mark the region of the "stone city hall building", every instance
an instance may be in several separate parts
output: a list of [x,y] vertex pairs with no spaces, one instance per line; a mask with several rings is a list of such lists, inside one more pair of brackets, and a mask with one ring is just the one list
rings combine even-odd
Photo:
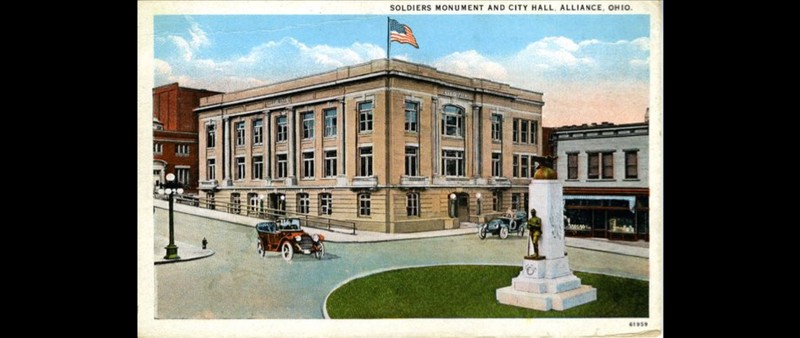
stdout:
[[212,205],[221,202],[251,210],[260,207],[354,222],[358,229],[393,233],[438,230],[458,227],[461,222],[477,222],[508,209],[527,209],[528,187],[534,171],[533,155],[541,155],[542,93],[515,88],[498,82],[449,74],[428,66],[396,60],[381,59],[324,73],[259,87],[202,98],[198,107],[200,190],[201,203]]

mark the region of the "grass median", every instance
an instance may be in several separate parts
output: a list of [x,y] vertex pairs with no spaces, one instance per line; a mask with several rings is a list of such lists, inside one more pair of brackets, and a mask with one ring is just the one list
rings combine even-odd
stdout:
[[539,311],[500,304],[496,301],[495,289],[511,285],[511,279],[519,275],[520,267],[505,266],[453,265],[402,269],[384,272],[353,280],[334,291],[327,301],[327,311],[332,319],[415,318],[559,318],[648,317],[648,295],[649,283],[645,281],[588,273],[574,272],[584,285],[590,285],[598,289],[596,301],[563,311]]

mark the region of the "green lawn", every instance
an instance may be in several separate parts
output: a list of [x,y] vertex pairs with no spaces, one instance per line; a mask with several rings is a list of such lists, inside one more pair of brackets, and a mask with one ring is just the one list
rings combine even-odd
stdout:
[[584,285],[590,285],[598,289],[596,301],[563,311],[539,311],[500,304],[496,301],[495,289],[511,285],[511,279],[517,276],[522,268],[509,266],[483,266],[462,265],[458,266],[441,266],[405,269],[384,272],[351,281],[333,292],[328,299],[327,308],[330,317],[336,319],[407,318],[526,318],[533,317],[544,318],[567,317],[648,317],[648,282],[596,274],[574,272]]

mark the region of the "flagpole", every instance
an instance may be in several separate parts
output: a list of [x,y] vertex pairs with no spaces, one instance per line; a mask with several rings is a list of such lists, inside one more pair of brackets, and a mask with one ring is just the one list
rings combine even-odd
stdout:
[[391,59],[390,58],[390,26],[389,28],[391,19],[387,16],[387,56],[387,60]]

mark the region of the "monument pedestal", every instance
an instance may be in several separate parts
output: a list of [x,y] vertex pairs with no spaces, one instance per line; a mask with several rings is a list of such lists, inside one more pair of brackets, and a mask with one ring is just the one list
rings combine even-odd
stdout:
[[[562,186],[551,169],[541,166],[529,186],[529,190],[531,215],[540,218],[542,226],[540,237],[540,252],[537,253],[545,259],[534,259],[527,257],[523,260],[523,268],[518,277],[512,279],[512,286],[496,289],[496,298],[500,303],[510,305],[545,311],[553,309],[560,311],[597,300],[597,289],[587,285],[581,285],[581,281],[570,271],[568,258],[565,252],[565,244],[563,218],[563,203]],[[533,244],[529,238],[528,255],[533,254]]]
[[512,286],[496,289],[496,299],[502,304],[510,305],[545,311],[553,309],[561,311],[569,308],[588,303],[597,299],[597,290],[589,285],[581,285],[580,279],[573,275],[569,268],[567,256],[558,259],[548,260],[536,260],[524,259],[523,264],[523,269],[518,277],[512,279]]

